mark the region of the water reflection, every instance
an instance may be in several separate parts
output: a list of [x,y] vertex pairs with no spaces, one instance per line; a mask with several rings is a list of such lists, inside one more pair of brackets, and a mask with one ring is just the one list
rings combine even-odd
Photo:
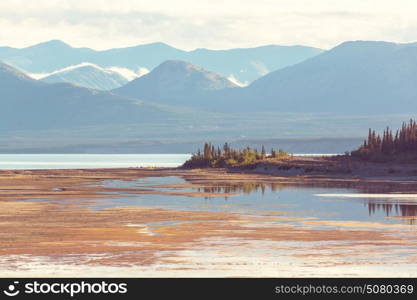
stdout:
[[[153,191],[148,194],[129,194],[122,197],[109,204],[96,206],[97,209],[114,206],[133,205],[158,207],[171,209],[190,210],[217,211],[267,216],[283,216],[321,220],[358,221],[368,221],[390,223],[402,223],[415,224],[415,217],[417,213],[417,203],[412,199],[392,199],[405,194],[388,194],[396,191],[385,188],[354,188],[350,185],[339,185],[323,184],[319,185],[291,184],[280,182],[242,182],[195,180],[191,181],[175,176],[166,177],[150,177],[128,182],[124,181],[106,181],[104,185],[108,187],[121,187]],[[405,197],[413,195],[408,193]],[[195,195],[197,191],[201,195]]]
[[380,211],[384,212],[387,217],[396,216],[402,217],[406,217],[405,222],[411,224],[415,224],[417,216],[417,205],[411,204],[386,203],[375,202],[367,202],[366,205],[368,209],[369,215],[370,217]]
[[[288,185],[277,183],[242,183],[238,184],[218,185],[207,186],[196,189],[200,192],[222,194],[238,193],[249,194],[256,192],[260,192],[264,196],[267,190],[274,192],[284,189],[289,186]],[[417,205],[413,204],[395,203],[382,203],[381,200],[377,201],[364,200],[365,205],[368,209],[369,216],[375,215],[378,212],[384,212],[385,216],[389,217],[393,216],[404,217],[417,217]],[[415,218],[408,218],[406,222],[413,224],[415,223]],[[369,188],[364,191],[369,193]]]
[[259,183],[253,182],[249,183],[245,182],[246,183],[226,184],[228,185],[221,184],[206,186],[197,188],[197,191],[212,194],[214,193],[219,194],[232,194],[237,193],[250,194],[256,192],[261,192],[262,195],[264,195],[268,188],[271,191],[277,191],[282,189],[285,187],[283,184],[275,183]]

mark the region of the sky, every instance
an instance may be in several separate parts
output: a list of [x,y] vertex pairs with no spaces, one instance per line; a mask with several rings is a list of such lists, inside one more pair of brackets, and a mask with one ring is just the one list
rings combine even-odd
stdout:
[[417,1],[412,0],[251,0],[70,0],[1,0],[0,5],[0,46],[24,47],[52,39],[59,39],[76,47],[88,47],[96,49],[104,49],[129,46],[155,42],[164,42],[178,48],[189,50],[197,48],[224,49],[240,47],[251,47],[268,44],[289,45],[305,45],[328,49],[346,40],[381,40],[397,42],[410,42],[417,41]]

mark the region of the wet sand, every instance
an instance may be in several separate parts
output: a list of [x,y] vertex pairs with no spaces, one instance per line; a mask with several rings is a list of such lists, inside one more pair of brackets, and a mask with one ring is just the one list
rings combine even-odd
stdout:
[[[413,178],[347,178],[332,176],[273,176],[266,174],[229,173],[222,170],[131,169],[44,170],[0,171],[0,276],[123,276],[185,276],[189,277],[210,276],[267,276],[271,277],[292,276],[415,276],[417,268],[417,242],[416,227],[405,224],[329,221],[298,218],[295,224],[288,224],[287,216],[256,216],[217,212],[190,211],[132,206],[94,210],[91,205],[112,197],[116,199],[122,193],[179,195],[190,197],[208,197],[216,192],[181,192],[173,190],[133,188],[111,188],[103,186],[103,180],[132,180],[148,177],[180,176],[190,183],[181,187],[206,187],[214,183],[273,183],[279,185],[336,185],[381,190],[394,186],[400,191],[406,192],[415,191],[417,187]],[[171,184],[158,187],[173,187]]]

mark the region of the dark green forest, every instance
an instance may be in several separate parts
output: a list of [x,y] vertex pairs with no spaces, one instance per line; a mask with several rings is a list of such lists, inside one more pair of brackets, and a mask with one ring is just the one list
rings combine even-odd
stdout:
[[369,129],[368,136],[362,145],[356,150],[351,152],[351,156],[373,161],[402,161],[417,160],[417,125],[416,121],[411,119],[409,122],[403,122],[402,127],[394,132],[388,127],[384,131],[382,135],[376,133],[375,130]]

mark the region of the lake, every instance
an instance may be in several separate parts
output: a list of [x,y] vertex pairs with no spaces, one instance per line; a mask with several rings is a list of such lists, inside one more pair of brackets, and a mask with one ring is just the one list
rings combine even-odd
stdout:
[[[297,222],[288,221],[294,225],[298,223],[298,218],[326,221],[342,221],[379,222],[387,224],[404,223],[414,226],[417,213],[417,194],[373,193],[365,193],[357,189],[350,188],[291,186],[269,183],[235,183],[219,182],[214,180],[205,186],[198,185],[194,188],[192,183],[176,176],[150,177],[131,181],[115,180],[106,180],[102,182],[102,187],[148,190],[153,193],[139,195],[127,193],[118,197],[92,206],[93,209],[100,209],[124,206],[146,206],[177,210],[221,212],[230,213],[246,214],[258,216],[286,216]],[[210,197],[188,196],[194,192],[211,193]]]
[[7,277],[32,276],[56,276],[69,277],[79,274],[91,276],[204,277],[301,277],[358,276],[362,277],[391,276],[415,276],[417,243],[416,233],[417,195],[412,189],[407,194],[396,187],[385,189],[347,185],[317,184],[301,184],[280,178],[209,170],[149,170],[139,169],[100,170],[18,171],[6,173],[0,184],[3,199],[0,203],[0,211],[6,212],[0,217],[0,242],[3,253],[0,257],[0,275]]
[[188,154],[0,154],[0,169],[70,169],[75,168],[114,168],[137,167],[176,167],[181,165],[192,155]]
[[[372,221],[388,223],[396,223],[405,221],[400,217],[415,217],[417,210],[417,194],[393,196],[389,194],[366,194],[354,189],[317,188],[309,187],[298,188],[290,187],[280,187],[276,188],[272,185],[255,183],[231,185],[213,182],[209,186],[202,188],[180,188],[190,183],[179,177],[153,177],[139,179],[135,181],[115,181],[103,182],[103,186],[113,188],[137,188],[153,190],[157,192],[174,192],[189,193],[199,191],[215,193],[216,196],[208,198],[179,195],[174,196],[162,194],[132,195],[126,194],[111,203],[105,202],[96,205],[95,209],[105,208],[117,206],[153,206],[174,209],[213,211],[262,215],[273,215],[277,213],[293,217],[308,217],[321,220],[358,221]],[[191,154],[0,154],[0,169],[61,169],[94,168],[158,167],[177,167],[181,165],[189,158]],[[177,188],[163,188],[164,185],[177,185]],[[233,197],[225,197],[224,194],[235,193]],[[414,224],[414,218],[406,220]]]
[[[208,198],[200,197],[191,197],[180,195],[173,196],[161,194],[135,195],[125,195],[112,203],[105,201],[94,208],[98,209],[116,206],[152,206],[175,209],[214,211],[221,211],[231,213],[246,213],[258,215],[273,215],[278,212],[291,217],[299,216],[325,220],[354,221],[374,221],[391,223],[402,222],[401,217],[412,217],[416,215],[417,209],[417,195],[398,195],[394,198],[385,194],[364,194],[354,189],[317,188],[307,187],[302,188],[284,187],[274,188],[274,186],[262,184],[239,184],[231,186],[224,183],[213,182],[206,188],[180,188],[189,183],[180,177],[153,177],[139,179],[135,181],[115,181],[103,182],[104,187],[117,188],[138,188],[166,192],[176,192],[189,193],[198,191],[215,192],[216,196]],[[153,167],[177,167],[181,165],[189,158],[191,154],[0,154],[0,169],[55,169],[100,168]],[[178,188],[162,188],[163,185],[178,185]],[[223,197],[231,192],[236,194],[232,197]]]

